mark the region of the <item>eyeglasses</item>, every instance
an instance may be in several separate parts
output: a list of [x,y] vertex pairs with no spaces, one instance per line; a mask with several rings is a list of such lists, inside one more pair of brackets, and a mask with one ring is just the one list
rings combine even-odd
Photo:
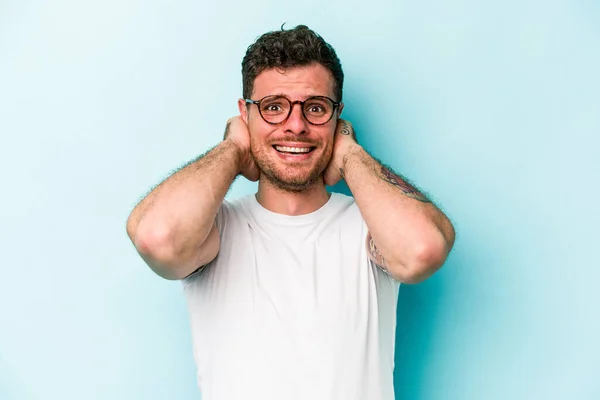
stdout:
[[245,99],[246,103],[257,105],[260,115],[267,123],[275,125],[284,123],[290,117],[294,104],[300,104],[303,116],[311,125],[324,125],[332,119],[335,110],[341,103],[324,96],[314,96],[309,98],[304,101],[290,101],[287,97],[279,95],[270,95],[258,100]]

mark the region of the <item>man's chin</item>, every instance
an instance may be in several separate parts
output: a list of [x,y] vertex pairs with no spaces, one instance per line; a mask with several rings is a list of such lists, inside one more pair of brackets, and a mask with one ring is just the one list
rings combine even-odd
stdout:
[[322,174],[315,177],[293,177],[275,176],[264,172],[260,174],[262,179],[263,176],[271,184],[275,187],[283,191],[292,192],[296,192],[296,193],[305,191],[318,184],[323,182]]

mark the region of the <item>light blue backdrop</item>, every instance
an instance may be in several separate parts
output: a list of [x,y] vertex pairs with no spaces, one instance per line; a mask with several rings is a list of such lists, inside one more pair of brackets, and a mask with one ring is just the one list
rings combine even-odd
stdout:
[[[600,400],[599,246],[600,98],[600,1],[366,1],[361,3],[312,1],[291,2],[271,1],[46,1],[0,0],[0,400],[198,399],[187,315],[179,283],[165,281],[152,274],[135,252],[125,234],[125,221],[132,207],[146,191],[178,166],[219,142],[227,118],[234,115],[241,90],[240,63],[247,46],[262,32],[303,23],[321,33],[337,50],[346,72],[344,115],[356,125],[362,146],[428,191],[454,221],[459,235],[448,264],[434,277],[419,286],[402,286],[399,301],[395,384],[399,400],[554,399]],[[235,197],[254,190],[255,185],[239,180],[229,195]]]

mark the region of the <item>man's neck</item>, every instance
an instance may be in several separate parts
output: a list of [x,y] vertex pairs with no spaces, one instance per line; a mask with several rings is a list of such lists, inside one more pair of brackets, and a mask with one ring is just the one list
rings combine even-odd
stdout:
[[293,216],[307,214],[315,211],[322,207],[329,199],[330,195],[327,191],[325,185],[321,182],[316,183],[312,186],[301,192],[297,192],[285,191],[274,186],[261,178],[256,196],[258,203],[268,210],[275,213]]

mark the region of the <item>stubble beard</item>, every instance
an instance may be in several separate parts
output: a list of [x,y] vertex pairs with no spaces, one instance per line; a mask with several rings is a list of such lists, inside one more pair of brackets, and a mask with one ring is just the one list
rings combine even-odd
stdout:
[[[323,173],[329,163],[331,156],[331,151],[327,148],[323,152],[316,164],[308,173],[298,174],[293,171],[296,167],[292,164],[284,167],[278,166],[276,161],[269,157],[264,149],[253,141],[251,141],[251,152],[257,166],[261,173],[261,179],[265,179],[277,189],[288,192],[301,192],[307,190],[318,182],[322,180]],[[285,172],[290,169],[291,174]],[[312,150],[317,151],[318,149]]]

